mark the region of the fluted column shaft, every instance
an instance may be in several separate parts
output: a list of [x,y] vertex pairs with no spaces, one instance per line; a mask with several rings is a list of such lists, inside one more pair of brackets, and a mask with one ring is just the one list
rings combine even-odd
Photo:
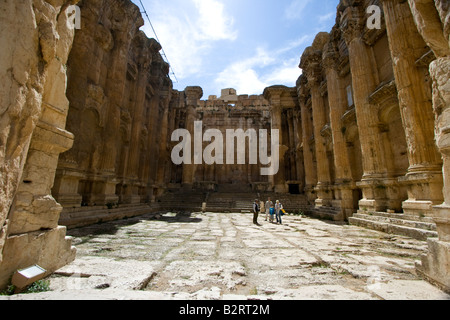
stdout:
[[384,0],[383,5],[386,21],[386,25],[392,57],[395,62],[393,66],[398,93],[400,108],[408,146],[409,169],[406,177],[401,179],[408,184],[408,200],[402,204],[405,213],[414,213],[431,214],[433,205],[442,203],[443,199],[441,190],[443,185],[441,168],[442,161],[434,140],[434,117],[430,93],[426,86],[426,74],[416,66],[416,62],[423,54],[425,43],[415,27],[410,8],[406,2],[401,3],[393,0]]

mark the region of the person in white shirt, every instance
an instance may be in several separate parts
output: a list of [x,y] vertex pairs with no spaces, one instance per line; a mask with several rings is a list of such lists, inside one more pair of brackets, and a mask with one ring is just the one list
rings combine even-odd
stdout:
[[276,216],[277,223],[282,224],[282,220],[281,215],[282,217],[282,211],[283,207],[279,200],[276,200],[275,206]]
[[[270,209],[274,207],[274,206],[273,202],[272,202],[270,197],[269,197],[265,204],[265,208],[266,216],[265,221],[269,220],[267,219],[269,218],[271,223],[272,221],[273,223],[273,216],[270,215],[270,210]],[[270,219],[269,217],[270,216]]]

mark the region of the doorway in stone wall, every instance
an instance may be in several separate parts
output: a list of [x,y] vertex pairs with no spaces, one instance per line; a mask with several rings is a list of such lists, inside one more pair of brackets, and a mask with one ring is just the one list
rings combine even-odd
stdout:
[[299,184],[289,184],[289,193],[294,195],[298,195],[301,194]]

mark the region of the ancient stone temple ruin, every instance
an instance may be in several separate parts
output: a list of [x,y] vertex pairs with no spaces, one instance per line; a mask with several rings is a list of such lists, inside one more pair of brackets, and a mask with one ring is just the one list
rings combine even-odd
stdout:
[[[446,0],[367,0],[361,1],[341,0],[337,8],[336,23],[332,29],[318,34],[309,48],[299,54],[302,73],[294,88],[273,84],[258,95],[248,96],[231,89],[223,89],[221,95],[204,98],[202,87],[191,86],[182,91],[174,90],[169,75],[169,66],[160,55],[161,45],[140,30],[144,23],[139,8],[127,0],[4,0],[1,5],[0,61],[3,84],[0,91],[0,287],[6,286],[17,269],[37,263],[50,273],[75,259],[76,250],[65,236],[67,228],[107,221],[165,209],[225,211],[246,210],[254,198],[275,195],[283,200],[289,210],[409,236],[428,241],[429,252],[415,268],[424,277],[446,291],[450,290],[450,157],[448,111],[450,104],[450,5]],[[279,167],[275,175],[260,175],[261,164],[250,161],[253,152],[260,154],[260,144],[252,150],[250,137],[242,163],[173,163],[171,153],[177,142],[171,138],[175,130],[184,129],[194,135],[196,123],[202,132],[215,128],[225,138],[229,129],[242,130],[243,134],[279,129]],[[372,28],[367,23],[369,4],[382,9],[381,28]],[[81,28],[77,31],[71,24],[74,3],[81,9]],[[241,155],[235,148],[235,160]],[[202,150],[209,144],[202,140]]]

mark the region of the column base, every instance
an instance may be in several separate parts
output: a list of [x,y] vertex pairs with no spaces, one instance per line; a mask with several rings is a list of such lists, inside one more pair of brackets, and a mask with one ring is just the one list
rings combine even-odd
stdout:
[[356,185],[361,188],[363,195],[363,199],[359,201],[359,206],[360,210],[368,211],[387,212],[385,211],[396,212],[402,212],[402,201],[407,198],[406,188],[399,183],[397,179],[393,178],[387,178],[385,179],[368,179],[357,183]]
[[448,293],[450,293],[450,206],[446,204],[434,207],[434,218],[437,228],[439,239],[430,238],[427,240],[428,244],[428,255],[422,257],[421,263],[416,263],[416,270],[429,281]]
[[435,210],[433,214],[433,218],[435,222],[437,227],[437,231],[439,235],[439,240],[442,241],[449,242],[450,244],[450,206],[446,204],[442,204],[444,205],[436,206],[434,208]]
[[314,204],[316,199],[317,199],[317,195],[315,190],[314,189],[315,186],[311,185],[307,185],[304,190],[307,197],[308,202],[310,205]]
[[450,294],[450,243],[431,238],[427,239],[429,254],[422,257],[421,261],[416,261],[416,271],[428,281],[446,292]]
[[433,215],[433,206],[434,204],[430,201],[407,200],[402,203],[403,213],[407,215],[415,216],[420,217],[432,217]]
[[123,198],[123,202],[126,204],[137,204],[141,203],[141,197],[138,195],[128,195]]
[[443,183],[442,172],[432,171],[425,172],[421,171],[419,172],[410,172],[405,177],[401,177],[398,179],[400,183],[407,186],[408,195],[408,199],[402,203],[403,212],[408,215],[433,217],[433,206],[440,204],[444,201],[442,192],[443,188]]
[[75,260],[76,252],[76,248],[72,246],[72,241],[70,237],[66,237],[66,227],[60,226],[53,229],[21,234],[7,237],[3,252],[3,261],[0,265],[0,289],[6,287],[9,283],[11,277],[16,270],[37,264],[46,270],[48,275]]
[[285,184],[279,184],[274,186],[274,192],[277,193],[288,193],[289,191],[289,189],[287,185]]
[[108,180],[106,181],[92,181],[91,192],[87,194],[83,195],[83,201],[84,205],[93,206],[103,206],[109,204],[117,204],[119,201],[119,197],[116,193],[116,189],[117,181],[113,180]]
[[350,183],[343,183],[339,184],[335,184],[333,187],[336,200],[332,200],[332,206],[341,210],[342,215],[344,220],[347,220],[347,218],[352,216],[354,212],[356,212],[357,208],[354,208],[354,193],[355,185]]
[[78,193],[79,181],[83,178],[83,174],[71,169],[57,169],[54,184],[52,190],[52,194],[58,203],[62,205],[65,208],[76,208],[81,207],[82,201],[82,196]]
[[315,190],[317,194],[317,199],[315,200],[315,204],[316,208],[319,207],[331,207],[332,205],[333,196],[333,192],[328,183],[322,183],[318,182],[320,183],[316,186]]

